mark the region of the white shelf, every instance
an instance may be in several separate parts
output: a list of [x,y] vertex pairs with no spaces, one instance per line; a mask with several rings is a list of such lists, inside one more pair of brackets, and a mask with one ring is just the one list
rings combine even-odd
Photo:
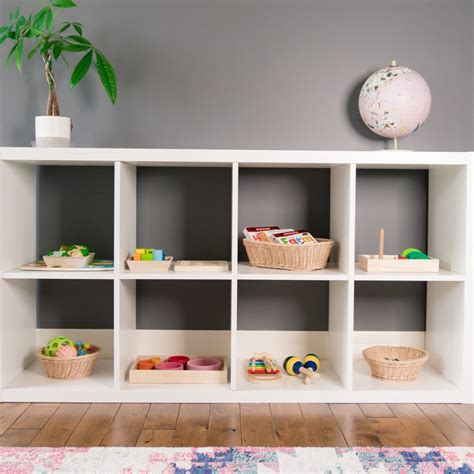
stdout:
[[86,280],[114,280],[114,271],[90,271],[92,272],[81,271],[29,271],[17,269],[13,269],[3,273],[3,279],[17,279],[36,280],[53,279]]
[[465,276],[457,273],[442,269],[436,273],[396,273],[374,272],[366,272],[360,269],[356,263],[355,268],[354,279],[357,281],[452,281],[458,281],[460,282],[465,281]]
[[84,379],[74,380],[59,380],[48,378],[45,374],[42,364],[38,361],[35,361],[9,383],[4,389],[3,393],[4,401],[30,401],[34,400],[39,402],[64,401],[87,401],[91,399],[100,400],[101,397],[109,397],[114,387],[113,360],[100,358],[96,362],[92,375]]
[[174,271],[158,273],[149,273],[145,272],[141,273],[126,270],[120,273],[120,279],[127,280],[229,280],[233,277],[230,271],[226,272],[172,272]]
[[296,271],[272,269],[253,267],[247,262],[242,262],[238,264],[238,280],[301,280],[324,281],[341,281],[348,280],[348,275],[338,269],[333,267],[329,267],[322,270],[312,271]]

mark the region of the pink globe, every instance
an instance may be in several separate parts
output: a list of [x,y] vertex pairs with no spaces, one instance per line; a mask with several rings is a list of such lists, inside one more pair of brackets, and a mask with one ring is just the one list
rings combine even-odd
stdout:
[[428,84],[420,74],[406,67],[398,66],[391,66],[379,70],[371,75],[364,84],[361,90],[359,98],[359,110],[364,123],[375,133],[386,138],[397,138],[406,136],[414,132],[427,120],[431,107],[431,93]]

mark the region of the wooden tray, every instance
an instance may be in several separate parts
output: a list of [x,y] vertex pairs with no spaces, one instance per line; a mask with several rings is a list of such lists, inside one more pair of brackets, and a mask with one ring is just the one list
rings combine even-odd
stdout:
[[223,364],[221,370],[143,370],[137,370],[137,363],[139,360],[148,359],[151,357],[160,357],[163,362],[170,356],[144,356],[139,356],[133,364],[129,371],[129,383],[136,383],[165,384],[226,384],[228,379],[228,368],[227,357],[223,356],[188,356],[192,359],[203,357],[221,360]]
[[81,268],[86,267],[94,260],[95,253],[91,253],[87,256],[83,257],[72,257],[66,256],[62,257],[50,256],[43,256],[43,259],[47,267],[62,268]]
[[164,261],[146,261],[148,260],[140,261],[136,261],[132,259],[128,259],[127,262],[129,269],[134,272],[168,272],[173,258],[172,256],[167,256]]
[[57,271],[80,272],[89,271],[114,271],[113,260],[93,260],[88,266],[84,267],[66,267],[68,268],[60,267],[48,267],[43,260],[36,260],[38,261],[31,262],[21,266],[19,270],[32,271],[48,271],[52,272]]
[[206,261],[196,260],[178,260],[174,266],[174,271],[177,272],[225,272],[229,271],[229,262],[225,261],[213,260]]
[[360,269],[367,272],[387,272],[400,273],[404,272],[408,273],[415,272],[429,272],[433,273],[439,271],[439,260],[434,258],[426,259],[398,259],[398,255],[384,255],[381,260],[378,255],[359,255],[358,260],[358,264]]

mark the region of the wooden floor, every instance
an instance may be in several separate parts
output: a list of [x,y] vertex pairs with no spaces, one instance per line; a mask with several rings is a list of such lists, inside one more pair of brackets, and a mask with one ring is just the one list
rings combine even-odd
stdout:
[[361,446],[474,446],[474,405],[411,404],[247,404],[110,404],[2,403],[0,407],[0,446],[81,447],[108,446],[188,447],[213,446],[318,446],[326,447]]

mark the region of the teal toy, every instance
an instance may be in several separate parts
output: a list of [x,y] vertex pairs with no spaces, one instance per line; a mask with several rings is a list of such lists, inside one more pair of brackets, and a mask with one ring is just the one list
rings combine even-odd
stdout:
[[64,345],[68,345],[74,347],[74,345],[73,341],[65,337],[61,336],[57,336],[49,341],[47,345],[43,348],[43,353],[47,356],[54,357],[56,356],[56,352]]
[[83,356],[88,354],[88,353],[84,346],[82,341],[77,341],[76,343],[77,355],[79,356]]

